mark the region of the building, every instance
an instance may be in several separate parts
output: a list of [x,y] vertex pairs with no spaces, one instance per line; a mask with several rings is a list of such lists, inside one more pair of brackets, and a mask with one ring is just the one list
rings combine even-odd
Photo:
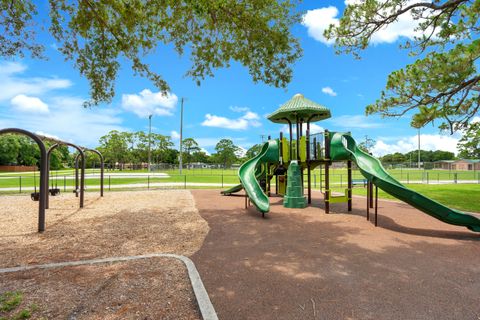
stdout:
[[434,164],[434,169],[453,170],[465,171],[472,170],[480,170],[480,160],[478,159],[460,159],[458,160],[445,160],[435,161]]

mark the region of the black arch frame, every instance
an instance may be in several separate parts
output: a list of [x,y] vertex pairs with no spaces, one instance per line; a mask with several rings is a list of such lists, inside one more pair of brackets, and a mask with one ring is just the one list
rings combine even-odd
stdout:
[[[49,180],[50,166],[50,159],[52,151],[61,145],[66,145],[75,148],[79,153],[82,159],[82,168],[80,185],[80,208],[84,208],[84,199],[85,165],[85,155],[83,150],[78,146],[74,144],[67,142],[58,142],[53,145],[48,149],[47,154],[47,184]],[[50,208],[49,207],[49,194],[47,191],[46,200],[46,209]],[[78,183],[76,183],[76,187],[78,191]],[[78,166],[75,171],[78,173]]]
[[9,133],[18,134],[24,135],[29,137],[35,141],[39,147],[41,159],[40,160],[40,194],[39,203],[38,226],[38,232],[45,232],[45,213],[48,190],[47,160],[47,151],[43,142],[37,135],[29,131],[17,128],[7,128],[5,129],[0,129],[0,135]]
[[102,154],[98,150],[94,149],[90,149],[86,148],[84,151],[92,152],[98,155],[100,159],[101,164],[100,183],[100,196],[103,197],[104,193],[104,158]]

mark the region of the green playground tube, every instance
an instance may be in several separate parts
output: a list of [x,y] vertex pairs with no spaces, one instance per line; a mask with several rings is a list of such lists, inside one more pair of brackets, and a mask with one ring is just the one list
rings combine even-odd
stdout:
[[331,156],[332,160],[345,160],[345,151],[349,154],[351,159],[355,162],[363,175],[382,190],[431,216],[449,224],[463,226],[473,231],[480,232],[480,219],[473,216],[454,209],[449,208],[421,194],[406,187],[394,178],[384,169],[379,160],[371,156],[358,148],[356,142],[349,134],[341,133],[334,133],[330,140],[331,146]]
[[263,213],[268,213],[270,206],[269,199],[260,185],[256,174],[258,171],[260,166],[265,163],[277,163],[279,160],[279,144],[277,140],[270,140],[264,144],[259,154],[253,158],[245,162],[239,169],[238,174],[242,185],[251,201],[256,207],[260,211]]

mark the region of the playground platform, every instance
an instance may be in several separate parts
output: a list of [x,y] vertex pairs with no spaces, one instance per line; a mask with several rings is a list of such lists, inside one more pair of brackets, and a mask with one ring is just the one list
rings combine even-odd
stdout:
[[366,198],[354,197],[353,212],[347,213],[346,204],[332,204],[330,214],[325,214],[320,194],[314,194],[312,207],[301,209],[287,209],[282,206],[282,198],[271,198],[271,211],[264,219],[254,207],[244,210],[244,196],[221,197],[216,190],[192,190],[199,213],[208,222],[210,230],[200,250],[192,256],[220,319],[478,319],[480,315],[478,300],[480,269],[480,235],[461,227],[445,224],[403,203],[379,200],[378,228],[366,219]]

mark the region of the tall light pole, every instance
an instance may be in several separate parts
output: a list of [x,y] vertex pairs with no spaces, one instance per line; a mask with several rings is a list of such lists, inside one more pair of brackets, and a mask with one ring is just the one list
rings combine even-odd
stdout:
[[421,159],[420,138],[420,128],[418,128],[418,169],[421,169],[421,165],[420,163]]
[[151,113],[149,116],[149,127],[148,144],[148,172],[152,171],[151,170],[151,120],[153,115]]
[[180,129],[180,146],[179,165],[179,174],[182,174],[182,161],[183,143],[183,111],[184,99],[182,96],[181,101],[181,110]]

